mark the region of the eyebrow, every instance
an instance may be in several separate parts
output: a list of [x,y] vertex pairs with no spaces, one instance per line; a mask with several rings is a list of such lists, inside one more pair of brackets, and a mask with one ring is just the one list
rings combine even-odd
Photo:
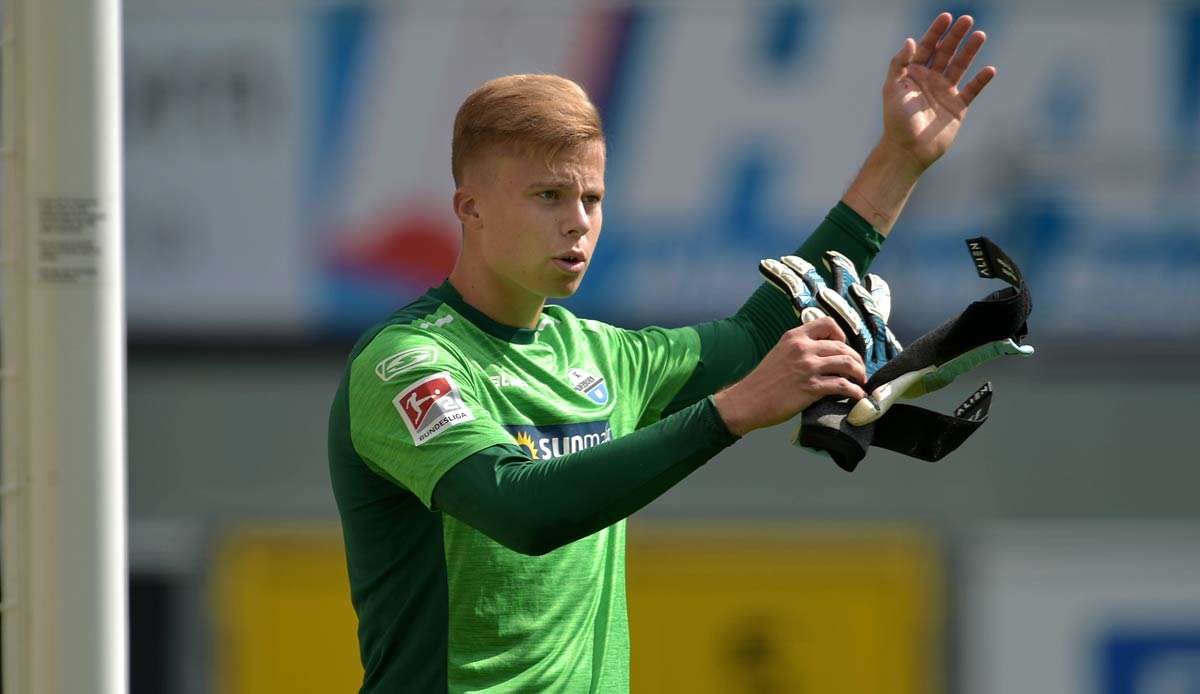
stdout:
[[529,188],[563,188],[572,187],[572,182],[568,179],[549,179],[536,182],[530,185]]
[[[561,189],[574,187],[574,182],[569,179],[549,179],[536,182],[528,186],[527,190],[544,189]],[[584,191],[587,193],[597,194],[595,193],[603,194],[605,189],[601,186],[594,189],[585,187]]]

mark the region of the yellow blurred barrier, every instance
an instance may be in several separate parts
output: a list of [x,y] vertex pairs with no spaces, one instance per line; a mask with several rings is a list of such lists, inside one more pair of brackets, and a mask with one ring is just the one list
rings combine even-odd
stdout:
[[633,692],[743,693],[924,694],[941,691],[942,585],[939,556],[932,539],[914,530],[861,527],[731,527],[656,529],[639,525],[628,530],[627,577],[632,650],[631,687]]
[[226,537],[218,553],[213,596],[218,628],[216,640],[219,691],[225,694],[330,694],[357,691],[362,678],[356,639],[357,620],[350,602],[348,577],[340,528],[327,526],[265,527],[239,529]]
[[[933,540],[918,531],[885,527],[834,526],[667,528],[635,523],[629,528],[627,577],[632,641],[632,692],[657,692],[785,694],[789,692],[927,694],[941,691],[942,590],[940,560]],[[341,537],[336,527],[243,528],[228,535],[219,549],[214,588],[220,692],[230,694],[301,694],[357,691],[361,675]]]

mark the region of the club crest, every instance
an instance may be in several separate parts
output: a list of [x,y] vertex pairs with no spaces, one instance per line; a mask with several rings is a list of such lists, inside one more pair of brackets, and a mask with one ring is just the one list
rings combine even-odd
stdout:
[[568,378],[574,390],[583,393],[592,401],[598,405],[605,405],[609,399],[609,392],[604,378],[577,368],[570,368],[568,372]]

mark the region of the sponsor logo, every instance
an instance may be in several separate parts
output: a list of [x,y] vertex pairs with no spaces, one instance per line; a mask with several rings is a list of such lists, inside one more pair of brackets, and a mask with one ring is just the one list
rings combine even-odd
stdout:
[[516,443],[527,449],[532,459],[541,460],[548,460],[589,448],[613,440],[613,433],[607,420],[590,422],[558,425],[533,426],[529,425],[504,425],[505,429],[513,436]]
[[578,368],[570,368],[568,372],[568,378],[574,390],[583,393],[596,404],[603,405],[609,401],[609,393],[603,377],[595,375]]
[[439,372],[419,381],[395,397],[393,403],[410,431],[415,445],[420,446],[454,426],[476,419],[462,399],[460,390],[447,372]]
[[514,436],[515,442],[528,450],[531,459],[535,460],[539,459],[538,450],[530,434],[523,431],[518,431]]
[[435,361],[437,357],[436,347],[428,346],[408,349],[394,354],[379,362],[375,368],[375,372],[380,379],[387,382],[399,375],[419,365]]

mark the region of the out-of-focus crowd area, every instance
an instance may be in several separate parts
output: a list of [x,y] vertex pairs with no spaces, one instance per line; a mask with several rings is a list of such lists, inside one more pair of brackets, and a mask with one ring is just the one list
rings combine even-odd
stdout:
[[[126,0],[124,30],[132,693],[254,694],[354,691],[359,676],[353,615],[325,455],[325,416],[356,333],[443,279],[455,258],[459,232],[450,208],[449,129],[460,100],[485,79],[512,72],[560,72],[586,87],[605,119],[609,153],[603,239],[572,311],[625,326],[681,325],[731,314],[758,284],[757,259],[792,251],[834,205],[880,131],[879,89],[889,57],[942,10],[971,13],[989,38],[979,60],[1000,72],[971,110],[954,149],[925,176],[872,269],[891,282],[897,335],[910,341],[998,286],[977,278],[962,240],[987,234],[1020,263],[1033,289],[1033,359],[986,368],[996,390],[990,421],[950,458],[932,465],[876,450],[853,475],[788,443],[790,427],[754,432],[631,519],[628,570],[634,692],[807,692],[1164,694],[1200,691],[1200,476],[1193,438],[1200,334],[1200,1],[985,2],[949,7],[923,2],[550,2]],[[957,384],[930,403],[946,412],[978,383]]]

